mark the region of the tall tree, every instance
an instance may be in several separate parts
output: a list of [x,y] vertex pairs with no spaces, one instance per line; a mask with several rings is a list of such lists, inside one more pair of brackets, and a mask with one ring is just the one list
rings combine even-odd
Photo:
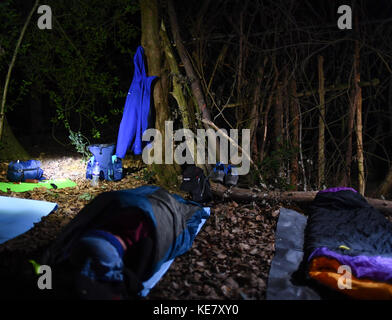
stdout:
[[365,174],[364,165],[363,144],[363,140],[362,109],[362,90],[359,84],[360,80],[360,53],[359,40],[355,41],[354,66],[354,75],[355,95],[354,102],[356,109],[356,126],[357,148],[358,174],[358,188],[360,193],[364,196],[365,190]]
[[297,96],[296,98],[297,92],[297,87],[296,80],[292,79],[290,82],[290,106],[291,128],[292,143],[293,153],[291,161],[290,183],[294,190],[298,190],[298,185],[299,165],[298,161],[299,147],[299,104]]
[[264,78],[264,74],[265,68],[269,57],[265,57],[262,65],[260,58],[258,61],[258,66],[256,80],[256,86],[254,91],[252,105],[250,113],[250,124],[249,124],[251,143],[251,149],[252,147],[251,153],[253,156],[257,156],[258,148],[256,136],[257,128],[258,127],[261,108],[261,90],[262,82]]
[[22,160],[28,158],[28,154],[20,144],[14,135],[6,120],[5,114],[5,110],[7,94],[9,85],[11,78],[11,74],[14,67],[17,56],[26,31],[31,19],[33,14],[37,8],[40,0],[36,0],[34,4],[27,17],[18,39],[16,45],[7,73],[3,90],[0,108],[0,150],[2,151],[0,157],[1,159],[5,159],[10,158],[14,159],[16,158]]
[[[200,115],[201,113],[202,122],[206,130],[210,129],[210,127],[214,128],[214,126],[211,126],[212,121],[211,112],[209,107],[206,102],[204,92],[203,92],[199,77],[196,73],[194,68],[190,57],[183,43],[181,35],[178,21],[177,16],[174,5],[173,0],[168,0],[168,12],[174,41],[177,47],[177,51],[184,66],[186,74],[190,81],[192,93],[197,103],[198,108]],[[218,159],[220,159],[220,141],[217,137],[215,145],[215,151],[212,145],[208,145],[209,152],[215,153]]]
[[[190,80],[192,92],[196,100],[203,119],[211,121],[211,113],[206,103],[204,95],[200,81],[194,69],[190,58],[182,41],[177,16],[174,5],[173,0],[168,0],[168,10],[173,37],[175,43],[180,57],[185,69],[187,75]],[[208,129],[208,125],[205,124],[205,128]]]
[[[155,124],[155,128],[161,132],[162,136],[162,142],[165,147],[163,150],[172,146],[172,144],[167,145],[165,137],[165,121],[169,119],[170,112],[168,105],[168,78],[164,68],[164,54],[160,37],[160,29],[161,25],[160,10],[157,0],[140,0],[142,34],[141,43],[145,50],[147,62],[148,75],[158,77],[153,89],[153,99],[156,117]],[[156,177],[160,184],[165,185],[173,185],[177,183],[178,170],[174,164],[166,164],[163,160],[163,164],[153,164],[151,169],[156,173]],[[165,152],[162,155],[164,160]]]
[[22,29],[15,48],[8,70],[7,76],[6,77],[5,84],[3,89],[3,93],[1,101],[0,112],[0,142],[2,139],[2,135],[4,124],[5,112],[5,108],[7,93],[12,71],[15,64],[16,59],[21,44],[32,16],[38,6],[39,0],[36,0],[28,16]]
[[325,116],[326,112],[325,103],[325,88],[324,81],[325,83],[324,74],[324,70],[323,66],[324,62],[324,57],[320,55],[318,57],[318,67],[319,89],[319,126],[318,149],[318,187],[320,188],[324,185],[325,181]]
[[351,183],[351,173],[352,151],[352,138],[354,125],[354,121],[356,112],[355,99],[355,91],[352,89],[351,91],[349,108],[348,123],[348,137],[346,153],[345,158],[345,168],[344,173],[343,180],[341,184],[345,186],[349,186]]

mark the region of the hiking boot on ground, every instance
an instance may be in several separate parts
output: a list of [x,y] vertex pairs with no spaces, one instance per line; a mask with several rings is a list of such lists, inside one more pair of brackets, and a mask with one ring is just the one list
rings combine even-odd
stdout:
[[222,183],[222,184],[224,183],[225,171],[225,165],[219,162],[218,162],[214,168],[212,173],[211,176],[212,181]]

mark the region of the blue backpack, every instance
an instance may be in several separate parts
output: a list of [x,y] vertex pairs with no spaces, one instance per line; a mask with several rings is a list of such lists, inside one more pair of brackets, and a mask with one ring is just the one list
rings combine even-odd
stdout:
[[93,155],[89,160],[87,164],[86,175],[86,179],[92,179],[92,171],[96,162],[100,163],[99,164],[100,170],[100,179],[104,180],[113,181],[118,181],[122,179],[123,175],[122,160],[114,155],[115,148],[115,144],[97,144],[95,145],[90,145],[89,150]]
[[40,161],[36,160],[21,161],[17,160],[18,161],[11,161],[8,166],[7,173],[7,180],[14,182],[23,182],[27,179],[40,180],[44,179],[43,175],[43,171],[40,167],[41,165]]

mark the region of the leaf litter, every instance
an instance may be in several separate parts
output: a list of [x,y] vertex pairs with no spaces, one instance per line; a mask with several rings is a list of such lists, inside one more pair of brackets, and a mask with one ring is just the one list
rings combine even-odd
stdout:
[[[196,299],[209,300],[248,299],[255,300],[264,299],[270,266],[274,253],[275,232],[278,215],[279,203],[270,204],[266,202],[239,203],[225,200],[210,203],[211,215],[196,238],[191,249],[182,256],[177,257],[166,274],[151,291],[147,299],[184,300]],[[0,196],[7,196],[54,202],[58,203],[58,209],[44,218],[31,229],[25,233],[0,245],[0,272],[12,270],[17,273],[22,260],[37,259],[54,240],[61,231],[78,213],[90,201],[101,192],[133,188],[147,184],[140,177],[143,169],[140,165],[126,159],[123,164],[125,176],[120,182],[100,182],[99,187],[91,187],[90,181],[85,179],[85,165],[78,156],[53,159],[44,156],[40,159],[46,179],[68,178],[78,183],[76,188],[55,189],[37,188],[32,191],[21,193],[0,191]],[[8,163],[0,163],[0,181],[6,181],[6,172]],[[186,196],[177,190],[169,190]]]

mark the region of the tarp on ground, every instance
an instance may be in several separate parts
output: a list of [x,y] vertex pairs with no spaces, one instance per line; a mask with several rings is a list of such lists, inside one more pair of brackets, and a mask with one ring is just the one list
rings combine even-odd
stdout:
[[24,233],[33,227],[35,223],[37,223],[45,216],[57,209],[57,204],[50,202],[9,197],[0,196],[0,244],[18,236]]
[[303,250],[304,238],[304,232],[307,222],[307,217],[291,209],[282,208],[281,207],[275,235],[275,254],[270,267],[266,297],[267,300],[319,300],[321,296],[313,289],[306,285],[301,285],[296,282],[294,275],[299,268],[304,254]]

